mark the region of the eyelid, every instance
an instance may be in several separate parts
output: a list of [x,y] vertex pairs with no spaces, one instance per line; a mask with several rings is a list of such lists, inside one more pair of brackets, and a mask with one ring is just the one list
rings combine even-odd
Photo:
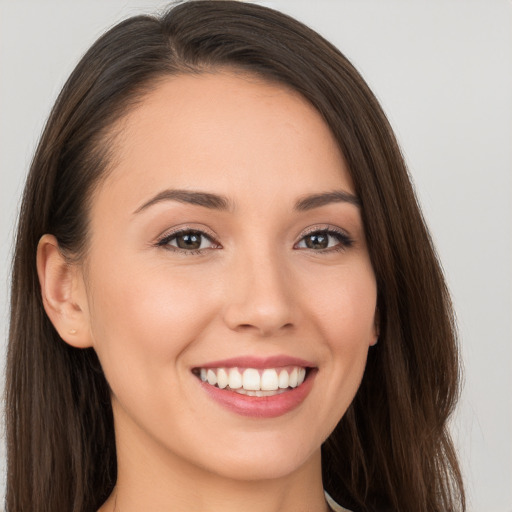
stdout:
[[[190,225],[182,225],[166,231],[158,237],[154,244],[156,247],[163,247],[175,252],[190,255],[197,254],[201,254],[212,249],[217,249],[222,248],[221,244],[218,242],[217,237],[213,232],[204,226],[198,227]],[[324,224],[324,225],[311,226],[305,229],[299,236],[298,240],[293,247],[295,249],[304,249],[319,253],[336,252],[334,251],[344,250],[353,245],[354,240],[347,231],[337,226]],[[169,244],[170,240],[184,233],[190,232],[195,232],[208,239],[215,247],[188,250],[175,247]],[[337,245],[323,249],[314,250],[316,249],[298,248],[297,246],[306,237],[316,233],[326,233],[331,236],[337,236],[339,241]]]
[[198,232],[205,235],[213,240],[217,239],[215,233],[205,226],[198,226],[191,224],[183,224],[166,230],[161,234],[157,238],[157,242],[172,235],[180,234],[181,233],[191,231]]
[[328,224],[323,224],[319,225],[311,226],[307,228],[299,235],[299,239],[314,233],[321,232],[333,232],[341,235],[347,238],[351,238],[350,234],[344,229],[337,226],[332,225]]
[[294,249],[305,237],[317,233],[326,233],[332,235],[338,235],[341,239],[339,244],[341,247],[336,246],[320,250],[311,250],[318,253],[334,251],[339,250],[344,250],[353,245],[354,240],[350,234],[345,230],[337,226],[324,224],[324,225],[311,226],[304,231],[299,235],[299,241],[294,245]]
[[214,249],[221,248],[221,244],[217,240],[216,235],[206,227],[197,227],[190,225],[182,225],[170,229],[159,235],[154,244],[156,247],[164,247],[172,251],[173,251],[185,254],[200,254],[212,248],[203,249],[187,250],[169,245],[169,241],[183,233],[195,232],[207,238],[215,247]]

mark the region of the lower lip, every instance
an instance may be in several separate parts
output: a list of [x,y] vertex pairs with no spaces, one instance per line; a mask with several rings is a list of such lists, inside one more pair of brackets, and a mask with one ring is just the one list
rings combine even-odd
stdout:
[[204,382],[199,381],[203,389],[207,392],[210,397],[222,406],[240,415],[261,418],[274,418],[285,414],[296,408],[304,401],[311,390],[316,371],[309,371],[306,380],[299,386],[283,393],[271,396],[259,397],[243,395],[230,390],[222,389]]

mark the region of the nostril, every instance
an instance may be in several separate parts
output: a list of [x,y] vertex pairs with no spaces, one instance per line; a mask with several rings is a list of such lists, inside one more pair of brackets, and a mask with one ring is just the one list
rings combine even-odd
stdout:
[[238,325],[233,329],[239,332],[249,332],[251,331],[258,332],[259,335],[265,337],[271,336],[275,336],[280,331],[284,330],[288,331],[293,328],[293,324],[289,322],[281,326],[276,326],[275,324],[259,322],[258,323],[252,324],[246,323]]
[[263,336],[273,335],[284,328],[287,332],[294,326],[297,313],[295,305],[296,296],[287,289],[287,285],[280,282],[279,276],[274,272],[260,270],[260,279],[246,275],[252,270],[246,267],[245,272],[236,272],[246,276],[244,283],[234,283],[226,292],[226,300],[223,314],[225,322],[231,330],[242,332],[249,332],[253,330]]

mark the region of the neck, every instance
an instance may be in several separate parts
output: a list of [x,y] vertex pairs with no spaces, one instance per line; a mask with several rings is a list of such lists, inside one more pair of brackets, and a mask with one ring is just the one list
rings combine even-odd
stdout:
[[322,488],[313,489],[309,481],[298,487],[292,482],[284,482],[280,480],[253,482],[220,482],[213,477],[209,483],[197,482],[192,486],[178,486],[171,479],[164,485],[153,482],[151,486],[129,486],[126,480],[120,479],[112,495],[99,512],[133,512],[143,510],[158,510],[162,512],[188,512],[192,509],[196,512],[240,512],[290,512],[300,510],[307,510],[313,512],[325,512],[329,510],[325,501]]
[[321,474],[320,450],[316,452],[298,468],[288,474],[266,479],[243,480],[220,475],[204,469],[163,450],[161,446],[151,440],[146,439],[142,443],[140,436],[133,436],[128,432],[116,432],[118,465],[118,479],[113,493],[98,512],[133,512],[143,510],[157,510],[161,512],[240,512],[290,512],[300,510],[307,510],[313,512],[325,512],[329,510],[324,498]]

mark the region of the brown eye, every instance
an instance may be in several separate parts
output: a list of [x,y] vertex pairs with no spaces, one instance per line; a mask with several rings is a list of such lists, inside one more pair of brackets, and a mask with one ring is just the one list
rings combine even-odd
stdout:
[[325,233],[315,233],[304,237],[305,243],[307,248],[312,249],[324,249],[328,248],[329,244],[329,235]]
[[196,250],[201,248],[202,240],[202,235],[198,233],[190,232],[191,233],[181,234],[175,237],[177,247],[181,249],[194,249]]
[[299,242],[296,247],[300,249],[307,249],[317,251],[327,251],[339,249],[341,250],[350,247],[353,243],[352,239],[344,232],[331,229],[326,230],[321,230],[312,232],[304,236]]
[[157,243],[160,246],[168,247],[190,252],[216,247],[210,236],[200,231],[190,230],[186,230],[170,234]]

